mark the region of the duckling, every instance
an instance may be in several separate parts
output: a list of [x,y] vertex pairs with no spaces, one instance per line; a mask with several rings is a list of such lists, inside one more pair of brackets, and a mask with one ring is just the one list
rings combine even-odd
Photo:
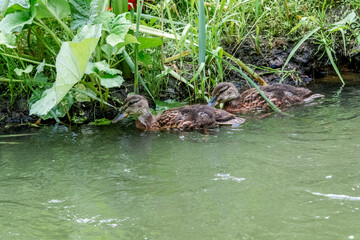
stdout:
[[129,115],[136,117],[136,126],[138,129],[151,131],[164,130],[192,130],[212,128],[222,125],[237,125],[243,123],[245,120],[223,110],[217,109],[204,105],[189,105],[167,110],[158,116],[153,116],[150,111],[148,102],[142,95],[133,95],[126,98],[121,112],[113,119],[112,123],[116,123]]
[[[240,94],[233,83],[226,82],[222,82],[215,87],[212,93],[212,98],[207,106],[215,106],[219,103],[224,103],[223,109],[231,113],[240,113],[258,109],[259,110],[269,110],[271,109],[267,102],[262,98],[258,91],[254,88],[249,89]],[[308,89],[301,87],[296,87],[286,84],[277,84],[275,85],[259,86],[260,90],[279,108],[285,109],[284,108],[299,104],[311,102],[315,99],[325,97],[321,94],[313,94],[313,92]]]

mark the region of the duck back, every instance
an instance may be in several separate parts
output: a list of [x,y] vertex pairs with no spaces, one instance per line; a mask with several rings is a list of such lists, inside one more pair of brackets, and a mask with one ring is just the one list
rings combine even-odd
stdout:
[[[160,115],[157,120],[161,129],[170,129],[187,130],[208,128],[212,128],[216,127],[221,124],[231,124],[239,121],[234,115],[223,110],[217,109],[204,105],[190,105],[182,107],[168,110],[167,110]],[[243,118],[241,123],[244,121]]]
[[[282,108],[303,103],[305,99],[313,97],[313,93],[311,90],[301,87],[296,87],[286,84],[280,84],[276,85],[269,85],[260,87],[261,91],[266,95],[268,99],[278,107]],[[241,94],[238,101],[238,105],[242,106],[244,110],[247,109],[255,109],[266,110],[271,108],[266,101],[262,97],[256,89],[253,88],[246,91]],[[321,98],[324,96],[319,94]]]

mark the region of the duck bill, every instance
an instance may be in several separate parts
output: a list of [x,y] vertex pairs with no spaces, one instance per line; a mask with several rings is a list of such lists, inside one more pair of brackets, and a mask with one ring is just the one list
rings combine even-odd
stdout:
[[124,112],[120,112],[112,121],[112,123],[116,123],[123,119],[124,118],[128,116],[128,114]]
[[216,106],[217,105],[217,101],[216,97],[213,97],[208,104],[208,106]]

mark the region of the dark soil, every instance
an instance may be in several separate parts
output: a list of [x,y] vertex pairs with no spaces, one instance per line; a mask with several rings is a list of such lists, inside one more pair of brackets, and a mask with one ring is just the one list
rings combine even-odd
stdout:
[[[285,68],[288,71],[292,70],[295,72],[283,80],[283,83],[305,86],[312,83],[317,79],[322,78],[328,75],[336,75],[336,74],[326,54],[323,55],[324,50],[316,44],[308,42],[304,42],[297,51]],[[286,60],[296,43],[297,42],[289,42],[283,38],[277,38],[271,44],[271,45],[263,43],[261,46],[262,53],[258,56],[255,51],[255,46],[253,42],[249,42],[239,46],[227,46],[225,49],[236,57],[240,59],[247,64],[255,66],[262,66],[270,68],[274,70],[281,70]],[[337,50],[336,63],[342,73],[351,72],[360,72],[360,48],[354,43],[350,47],[346,55],[340,45]],[[255,71],[269,84],[279,83],[281,78],[277,73],[265,73],[270,71],[256,69]],[[243,81],[242,77],[233,70],[230,75],[231,80],[237,82]]]
[[[286,70],[295,70],[293,74],[287,77],[283,83],[287,83],[305,86],[315,82],[314,80],[330,74],[335,75],[331,65],[326,56],[321,57],[323,52],[318,50],[318,45],[305,42],[298,50],[286,67]],[[247,42],[240,45],[231,45],[224,47],[226,51],[232,54],[253,68],[260,66],[281,70],[282,67],[293,47],[297,43],[289,42],[283,38],[279,38],[274,40],[271,44],[265,43],[261,44],[261,54],[257,56],[253,42]],[[38,116],[29,115],[28,102],[28,98],[18,96],[11,105],[9,97],[4,96],[0,96],[0,129],[5,129],[10,126],[28,125],[39,120]],[[75,117],[84,119],[81,123],[90,122],[100,118],[112,119],[116,115],[117,111],[109,107],[101,108],[99,102],[94,101],[92,102],[77,103],[72,106],[70,114]],[[353,48],[346,55],[341,47],[337,50],[337,64],[342,72],[360,72],[360,52],[359,47],[354,44]],[[161,94],[162,98],[166,99],[185,100],[188,96],[186,85],[170,77],[167,87],[167,91]],[[226,70],[225,81],[237,82],[244,88],[248,87],[246,81],[236,72],[232,70]],[[110,95],[120,100],[124,100],[128,93],[133,91],[131,84],[118,89],[112,90]],[[264,74],[265,70],[255,69],[268,84],[278,83],[281,79],[279,75],[275,73],[270,73]],[[109,102],[119,108],[120,104],[116,101],[110,100]],[[41,121],[41,123],[49,124],[54,123],[54,119],[47,121]],[[154,108],[154,103],[150,102],[150,106]],[[64,122],[68,121],[65,117]]]

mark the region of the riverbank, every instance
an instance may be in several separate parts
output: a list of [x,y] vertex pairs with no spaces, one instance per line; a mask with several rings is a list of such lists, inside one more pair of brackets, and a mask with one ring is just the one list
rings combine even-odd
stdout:
[[[206,103],[211,91],[218,82],[227,81],[239,83],[241,92],[250,87],[249,83],[237,72],[220,58],[230,61],[234,67],[241,69],[236,60],[240,60],[248,66],[241,66],[251,74],[255,72],[268,84],[287,83],[299,86],[311,87],[325,76],[338,76],[333,84],[341,85],[340,72],[344,76],[360,73],[360,26],[358,20],[360,5],[351,1],[263,1],[225,1],[207,1],[201,8],[196,1],[175,3],[163,6],[161,2],[147,2],[143,10],[133,14],[119,11],[114,4],[112,12],[105,11],[106,0],[99,9],[90,4],[82,13],[88,13],[90,22],[77,19],[79,9],[70,1],[65,12],[57,17],[40,15],[27,21],[18,18],[19,24],[8,30],[4,27],[14,22],[9,20],[16,9],[26,15],[33,13],[29,4],[20,6],[11,2],[0,23],[0,28],[11,33],[1,33],[4,39],[0,42],[4,47],[0,53],[0,127],[21,124],[51,124],[57,122],[68,124],[87,124],[99,119],[112,119],[126,96],[131,93],[139,93],[155,100],[172,100],[190,103]],[[80,49],[89,49],[91,44],[91,51],[77,54]],[[141,19],[140,27],[135,27],[136,19]],[[54,6],[38,6],[44,10]],[[353,83],[344,77],[345,84]],[[29,107],[36,115],[29,115]],[[205,13],[199,14],[199,9],[205,9]],[[113,29],[123,29],[121,34]],[[69,49],[69,44],[74,44],[74,48]],[[164,32],[159,31],[163,26]]]
[[[330,84],[341,85],[340,80],[332,68],[331,63],[325,58],[319,59],[320,52],[316,54],[316,44],[304,43],[287,65],[286,70],[289,71],[289,75],[283,79],[282,83],[303,86],[311,88],[314,84],[326,85]],[[255,69],[256,73],[260,75],[268,84],[276,84],[281,82],[281,70],[283,65],[292,49],[295,44],[287,42],[285,38],[279,38],[274,41],[272,45],[267,46],[263,43],[261,55],[257,55],[251,43],[244,44],[243,46],[233,45],[226,46],[225,49],[230,52],[236,57]],[[55,120],[40,121],[40,118],[34,115],[29,115],[29,98],[22,95],[18,95],[12,104],[9,96],[0,96],[0,127],[19,125],[30,125],[36,123],[50,124],[55,123]],[[92,122],[100,118],[112,119],[116,114],[116,110],[110,107],[100,108],[100,103],[97,101],[89,101],[91,102],[76,103],[71,107],[70,115],[74,116],[72,124],[80,124]],[[351,58],[344,57],[341,51],[337,52],[338,65],[346,84],[358,84],[360,79],[358,74],[360,71],[360,54],[353,55]],[[162,94],[162,100],[171,99],[175,99],[182,102],[187,96],[187,89],[186,84],[180,82],[174,78],[170,78],[168,82],[167,89]],[[240,83],[240,91],[246,90],[249,86],[246,81],[236,72],[228,69],[225,73],[224,81]],[[128,93],[132,92],[133,88],[130,81],[121,88],[112,89],[111,94],[121,100],[125,99]],[[110,103],[119,108],[122,105],[115,101]],[[68,118],[64,117],[63,122],[70,123]],[[153,102],[152,107],[156,108]]]

